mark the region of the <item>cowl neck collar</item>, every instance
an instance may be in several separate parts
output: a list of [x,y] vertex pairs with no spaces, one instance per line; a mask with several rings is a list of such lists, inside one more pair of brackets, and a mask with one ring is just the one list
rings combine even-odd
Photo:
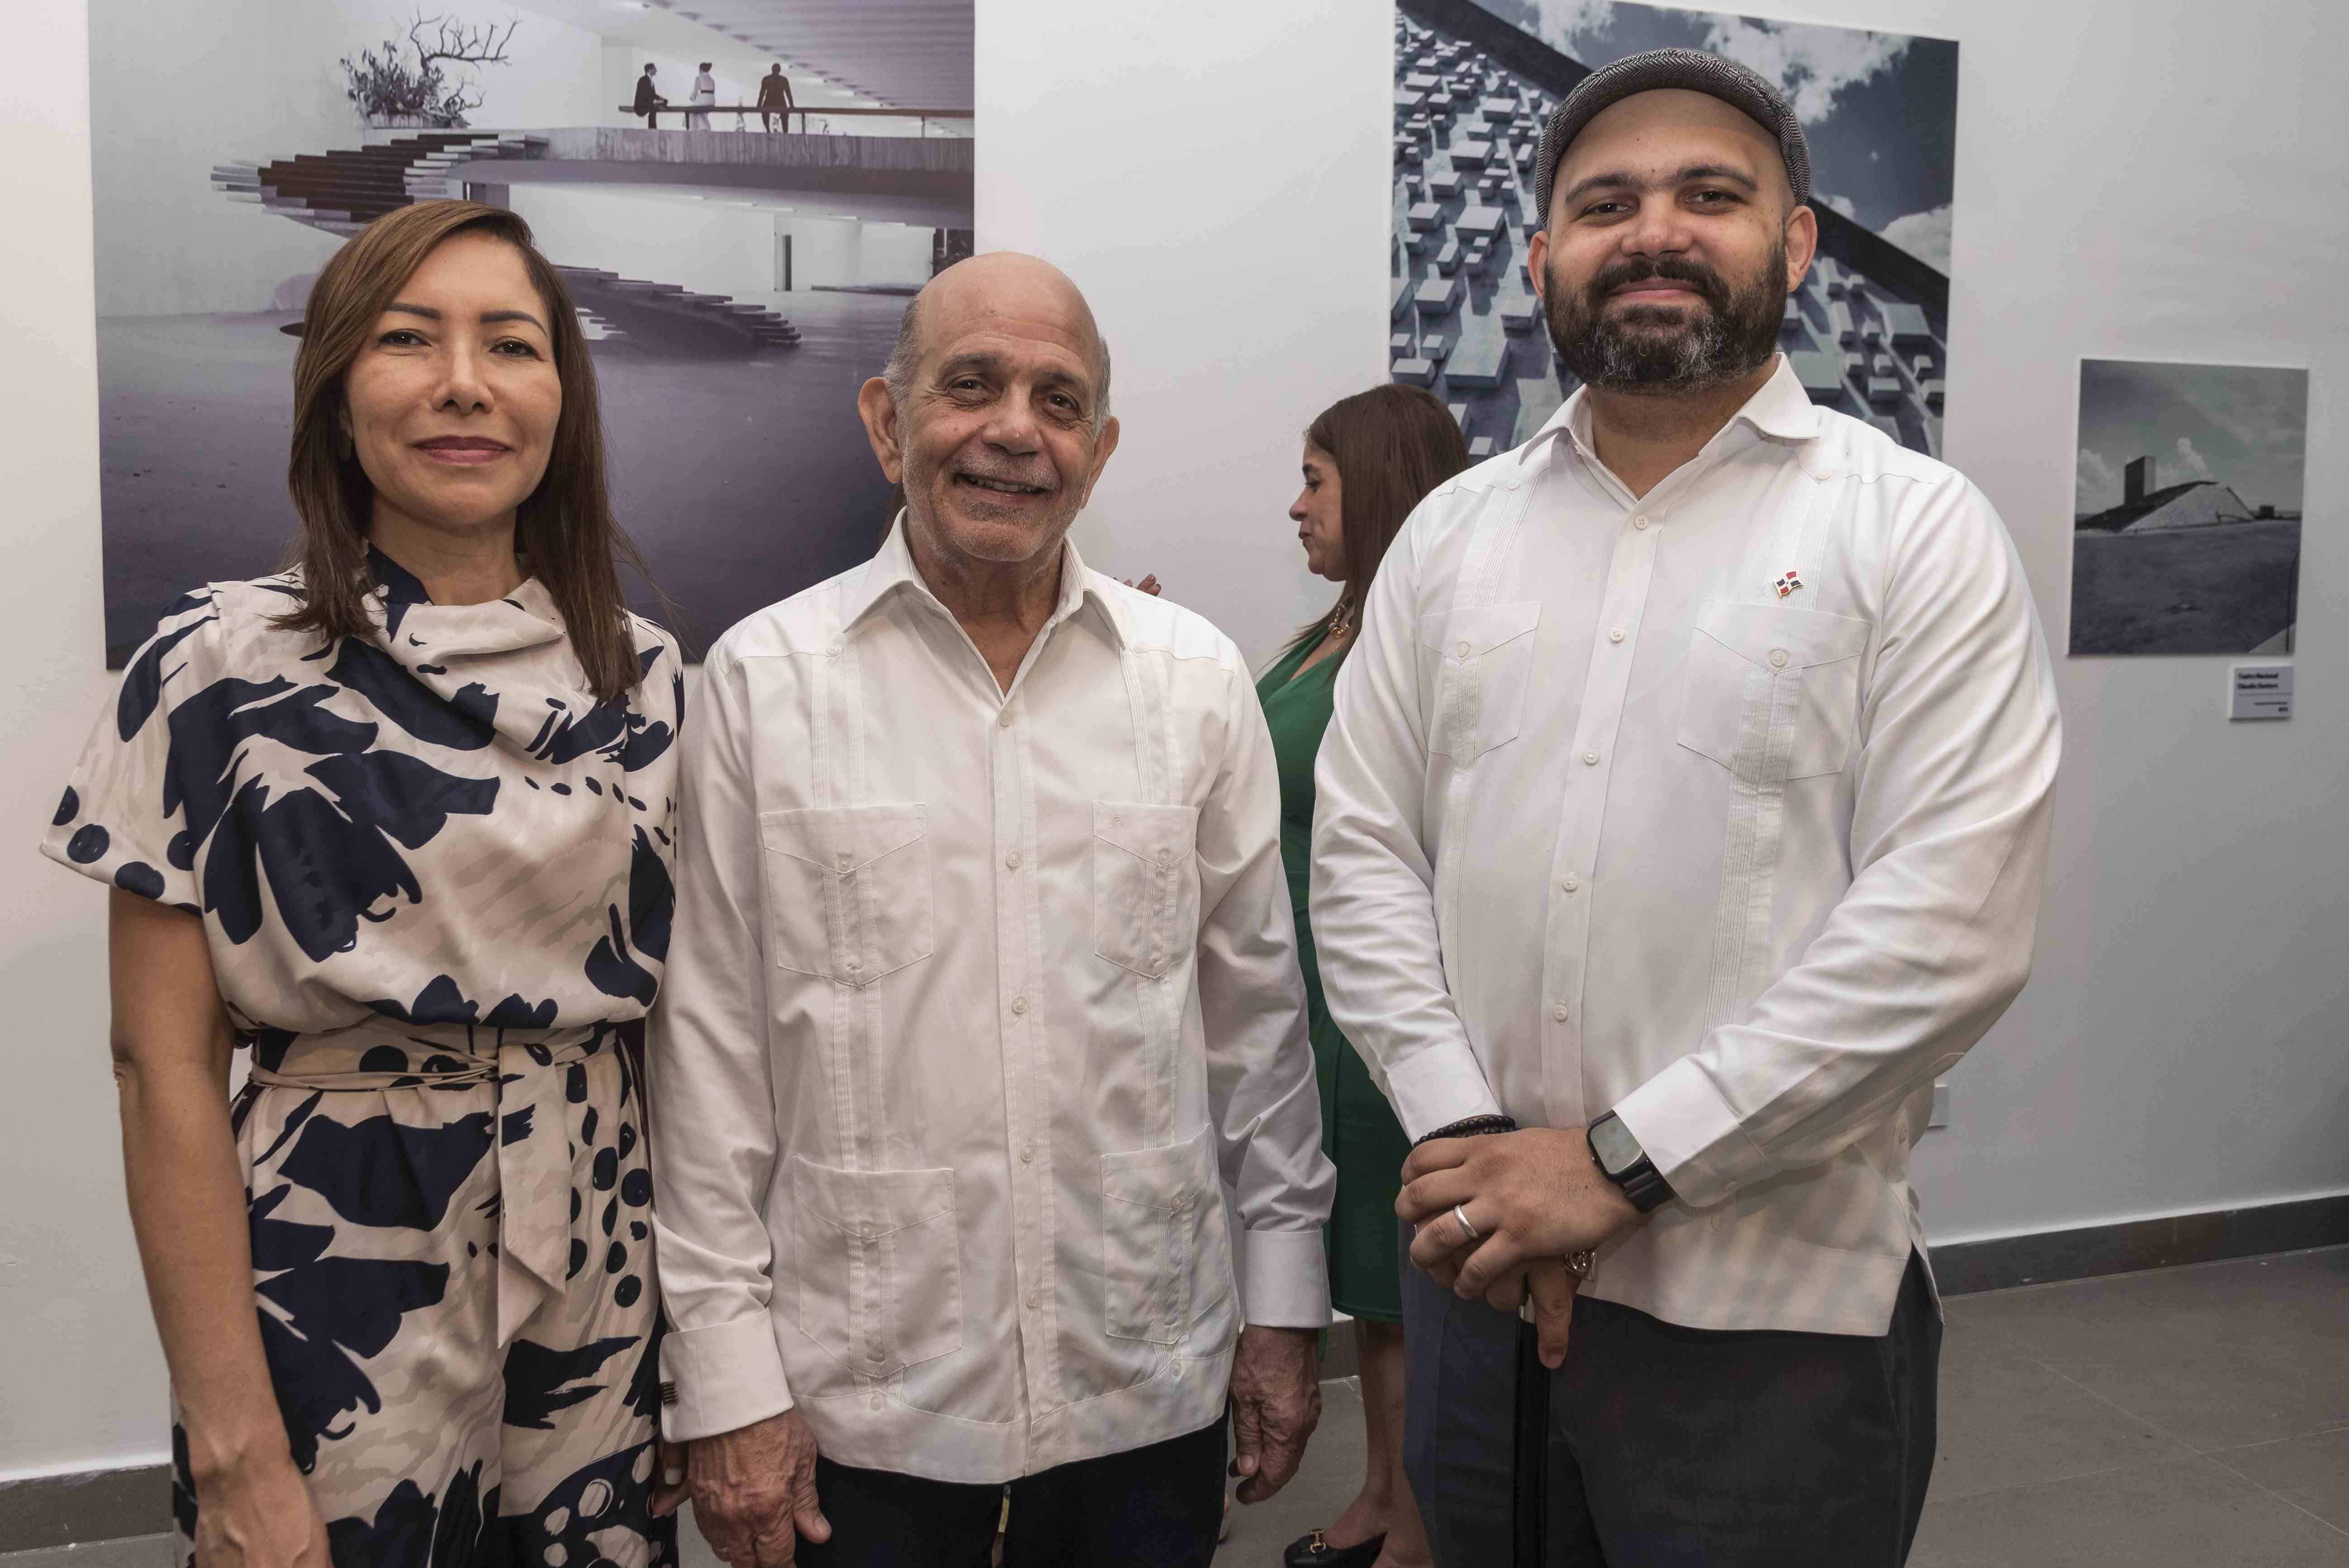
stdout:
[[567,631],[547,589],[533,575],[505,596],[474,604],[443,605],[433,603],[419,579],[370,544],[367,559],[378,585],[372,596],[378,606],[377,645],[411,670],[458,659],[502,654],[563,640]]
[[534,754],[549,736],[598,707],[568,645],[565,625],[545,586],[533,576],[501,598],[475,604],[443,605],[433,603],[419,579],[372,545],[367,557],[377,585],[369,596],[374,610],[367,643],[447,705],[493,730],[502,743]]

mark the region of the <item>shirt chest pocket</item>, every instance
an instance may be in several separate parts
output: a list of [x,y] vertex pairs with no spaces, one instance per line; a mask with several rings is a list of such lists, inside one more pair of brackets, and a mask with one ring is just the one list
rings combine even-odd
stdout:
[[1195,939],[1200,913],[1195,858],[1198,811],[1191,807],[1102,800],[1094,802],[1091,853],[1096,954],[1112,964],[1149,977],[1161,976],[1188,952]]
[[1861,660],[1874,628],[1868,621],[1780,606],[1714,600],[1701,604],[1684,674],[1677,742],[1726,767],[1743,784],[1764,786],[1841,771],[1847,765],[1857,729]]
[[1522,723],[1541,608],[1538,602],[1484,605],[1457,605],[1444,614],[1421,618],[1420,643],[1436,660],[1433,705],[1429,731],[1429,749],[1462,766],[1517,737]]
[[778,967],[861,986],[928,956],[934,949],[932,865],[925,808],[917,803],[772,811],[761,814],[770,957]]

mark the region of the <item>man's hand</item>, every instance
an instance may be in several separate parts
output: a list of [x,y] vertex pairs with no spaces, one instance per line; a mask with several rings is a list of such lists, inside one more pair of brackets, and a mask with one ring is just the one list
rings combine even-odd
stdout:
[[[1415,1148],[1404,1164],[1396,1212],[1417,1228],[1410,1251],[1411,1260],[1464,1298],[1483,1297],[1506,1310],[1514,1308],[1530,1282],[1532,1264],[1598,1246],[1643,1219],[1626,1195],[1599,1171],[1591,1154],[1584,1128],[1527,1129],[1507,1133],[1436,1140]],[[1537,1310],[1559,1310],[1557,1281],[1545,1270],[1547,1304],[1537,1295]],[[1475,1234],[1463,1227],[1455,1208],[1464,1212]]]
[[1318,1423],[1321,1406],[1318,1377],[1318,1330],[1250,1326],[1241,1329],[1230,1384],[1235,1451],[1229,1472],[1243,1479],[1237,1494],[1241,1503],[1257,1503],[1274,1495],[1294,1476],[1308,1439]]
[[795,1562],[796,1541],[826,1542],[832,1530],[819,1509],[815,1485],[816,1440],[803,1416],[795,1408],[737,1430],[692,1441],[688,1445],[687,1479],[698,1524],[715,1554],[734,1568],[785,1568]]

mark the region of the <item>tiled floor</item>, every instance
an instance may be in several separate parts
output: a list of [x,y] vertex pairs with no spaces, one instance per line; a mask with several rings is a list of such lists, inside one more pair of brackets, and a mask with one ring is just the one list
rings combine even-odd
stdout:
[[[1961,1297],[1951,1301],[1941,1374],[1939,1463],[1910,1568],[2349,1568],[2349,1247]],[[1238,1511],[1218,1568],[1272,1568],[1284,1544],[1344,1506],[1359,1480],[1363,1442],[1360,1395],[1343,1382],[1327,1387],[1324,1418],[1299,1479],[1269,1503]],[[0,1556],[0,1568],[168,1568],[163,1538],[148,1538]],[[716,1560],[688,1525],[688,1568],[715,1568]]]

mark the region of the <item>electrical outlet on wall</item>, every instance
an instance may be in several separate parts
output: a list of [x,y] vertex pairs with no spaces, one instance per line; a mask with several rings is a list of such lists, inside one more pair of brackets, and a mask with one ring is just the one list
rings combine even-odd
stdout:
[[1929,1129],[1945,1128],[1949,1125],[1951,1107],[1951,1087],[1948,1079],[1939,1079],[1934,1082],[1930,1114],[1927,1124]]

